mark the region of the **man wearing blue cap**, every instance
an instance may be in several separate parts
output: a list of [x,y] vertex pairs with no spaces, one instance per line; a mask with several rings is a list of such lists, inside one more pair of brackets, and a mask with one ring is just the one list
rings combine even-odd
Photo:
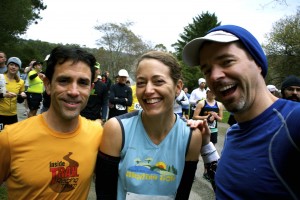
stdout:
[[[294,162],[300,158],[300,123],[300,107],[297,103],[277,98],[268,91],[264,78],[268,70],[267,60],[261,46],[252,34],[243,28],[232,25],[224,25],[212,29],[203,37],[197,38],[189,42],[183,49],[183,60],[190,66],[199,66],[205,77],[208,85],[218,100],[222,102],[228,111],[234,114],[237,124],[230,127],[226,135],[223,151],[217,167],[215,178],[217,199],[300,199],[300,192],[299,188],[300,182],[299,162]],[[211,143],[211,151],[215,150]],[[210,175],[215,176],[211,170]]]

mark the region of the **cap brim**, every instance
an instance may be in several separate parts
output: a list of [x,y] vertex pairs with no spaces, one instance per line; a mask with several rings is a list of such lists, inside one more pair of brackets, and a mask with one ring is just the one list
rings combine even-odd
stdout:
[[205,41],[210,41],[223,43],[227,43],[239,40],[236,36],[230,33],[223,31],[215,31],[206,35],[206,36],[194,39],[187,44],[185,46],[183,50],[183,61],[189,66],[198,66],[200,65],[199,52],[202,45]]

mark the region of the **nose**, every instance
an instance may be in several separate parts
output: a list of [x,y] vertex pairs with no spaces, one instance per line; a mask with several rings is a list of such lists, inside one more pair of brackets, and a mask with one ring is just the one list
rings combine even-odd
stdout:
[[77,96],[81,93],[79,93],[78,84],[76,83],[71,83],[68,88],[67,94],[71,96]]
[[208,78],[212,81],[216,81],[224,77],[225,77],[224,68],[222,68],[222,67],[218,65],[215,65],[211,67],[211,71],[209,76]]
[[153,83],[152,82],[148,82],[146,85],[145,89],[145,93],[148,94],[149,94],[153,93],[154,89],[153,91],[154,86],[153,88]]
[[298,95],[300,92],[300,88],[293,88],[292,93]]

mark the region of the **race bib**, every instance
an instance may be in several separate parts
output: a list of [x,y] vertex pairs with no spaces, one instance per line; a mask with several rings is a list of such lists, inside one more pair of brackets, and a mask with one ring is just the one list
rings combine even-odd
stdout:
[[134,103],[134,110],[142,110],[142,108],[139,103]]
[[173,200],[176,198],[173,196],[165,196],[151,195],[135,194],[136,193],[127,192],[126,196],[126,200]]
[[120,105],[121,104],[116,104],[116,109],[119,110],[126,110],[126,106]]

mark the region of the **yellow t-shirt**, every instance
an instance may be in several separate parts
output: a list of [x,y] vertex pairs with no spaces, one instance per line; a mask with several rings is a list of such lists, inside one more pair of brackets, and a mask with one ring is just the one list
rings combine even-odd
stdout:
[[78,128],[72,132],[68,133],[61,133],[49,128],[44,119],[42,114],[41,114],[11,125],[6,125],[4,129],[0,134],[0,183],[7,178],[6,182],[8,194],[8,199],[60,199],[64,200],[68,199],[75,200],[87,199],[101,139],[103,130],[102,126],[97,122],[89,120],[80,116]]
[[33,70],[28,73],[28,79],[29,83],[28,87],[27,92],[34,93],[38,93],[42,94],[44,89],[43,81],[39,78],[39,76],[36,77],[32,80],[31,81],[29,77],[32,75],[37,74],[37,71]]
[[[8,116],[12,116],[17,114],[17,97],[13,97],[15,98],[0,98],[0,115]],[[4,75],[6,82],[6,91],[8,92],[12,92],[16,94],[20,94],[20,93],[25,91],[24,81],[21,78],[19,82],[18,81],[17,83],[15,79],[12,80],[8,79],[6,74],[4,74]]]
[[142,110],[142,107],[140,105],[136,96],[136,85],[132,85],[131,87],[132,91],[132,98],[133,96],[132,104],[129,108],[128,106],[128,112],[132,112],[138,110]]

